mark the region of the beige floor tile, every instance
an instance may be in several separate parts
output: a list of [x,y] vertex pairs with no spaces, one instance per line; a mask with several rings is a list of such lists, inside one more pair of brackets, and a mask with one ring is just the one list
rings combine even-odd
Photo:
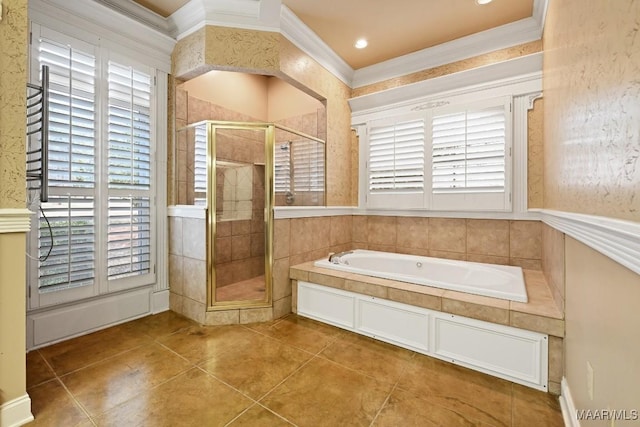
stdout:
[[119,406],[94,419],[98,426],[112,426],[116,427],[131,426],[224,426],[253,403],[249,399],[198,369],[195,368],[155,388],[143,393]]
[[497,426],[509,426],[511,421],[511,383],[497,378],[422,355],[416,355],[408,369],[398,382],[399,387],[421,397],[431,403],[439,405],[462,415],[466,418],[484,422]]
[[339,329],[313,320],[291,315],[277,321],[254,325],[250,325],[251,328],[259,332],[279,340],[286,342],[290,345],[316,354],[338,337],[343,332]]
[[30,351],[26,356],[26,381],[27,389],[55,378],[55,374],[40,354],[38,350]]
[[75,339],[62,342],[39,350],[41,354],[59,376],[87,366],[141,345],[150,343],[151,339],[145,334],[138,331],[136,326],[129,323],[95,332]]
[[242,343],[223,353],[216,356],[204,363],[201,367],[219,379],[248,395],[252,398],[258,399],[282,381],[311,358],[311,354],[281,343],[277,340],[257,334],[251,342]]
[[407,367],[409,361],[415,353],[393,345],[351,333],[345,333],[321,352],[320,356],[351,369],[384,382],[395,383]]
[[44,383],[29,390],[29,394],[32,404],[31,409],[35,419],[29,426],[75,426],[83,422],[89,421],[89,417],[82,410],[73,400],[58,380],[55,380]]
[[283,427],[292,426],[292,424],[270,411],[261,406],[256,404],[228,425],[235,427]]
[[418,427],[427,426],[440,427],[444,426],[449,427],[469,427],[473,426],[484,427],[490,427],[490,425],[467,417],[461,414],[420,398],[408,392],[401,389],[395,389],[382,409],[372,425],[378,427],[395,427],[399,426],[408,427],[413,426]]
[[382,406],[392,387],[390,384],[380,382],[321,358],[315,358],[276,388],[261,401],[263,405],[299,426],[368,426]]
[[532,425],[550,427],[563,427],[564,423],[560,408],[558,396],[553,395],[528,388],[514,383],[513,388],[513,427],[527,427]]
[[226,351],[238,344],[245,343],[250,343],[255,337],[255,333],[239,325],[233,325],[229,326],[193,326],[179,331],[169,336],[159,339],[158,342],[186,358],[193,363],[200,363]]
[[73,395],[84,407],[92,417],[100,414],[137,395],[142,393],[190,368],[192,364],[159,344],[153,343],[145,346],[139,347],[62,377],[62,381]]

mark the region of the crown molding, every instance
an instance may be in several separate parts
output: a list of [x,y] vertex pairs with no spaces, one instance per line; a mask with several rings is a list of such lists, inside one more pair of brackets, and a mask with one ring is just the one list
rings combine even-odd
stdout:
[[535,18],[527,18],[522,20],[461,38],[419,51],[386,61],[356,70],[353,77],[352,86],[354,88],[365,86],[398,77],[477,56],[498,50],[541,39],[542,30]]
[[[31,19],[45,26],[53,18],[63,24],[74,28],[78,27],[90,31],[97,36],[110,40],[123,46],[138,50],[145,54],[153,57],[165,64],[165,68],[170,69],[170,57],[175,45],[175,40],[153,24],[144,20],[147,19],[158,24],[163,18],[141,8],[129,5],[126,10],[119,0],[70,1],[66,0],[29,0],[29,15]],[[136,40],[135,47],[130,40]],[[118,5],[123,6],[117,10]]]
[[281,6],[281,24],[280,31],[286,38],[346,84],[351,87],[354,71],[342,58],[338,55],[288,8],[284,5]]
[[352,125],[358,124],[366,116],[376,113],[386,114],[392,108],[411,107],[421,109],[419,104],[434,101],[436,97],[460,95],[480,89],[489,89],[508,85],[521,84],[527,86],[522,88],[522,93],[537,92],[541,91],[542,61],[542,53],[537,53],[442,76],[353,98],[348,101],[352,111]]
[[214,2],[205,0],[192,0],[167,18],[170,34],[178,40],[183,38],[208,25],[238,28],[265,31],[280,31],[280,0],[218,0]]
[[171,36],[169,29],[169,24],[167,19],[131,0],[95,0],[95,1],[108,7],[153,29],[167,36]]

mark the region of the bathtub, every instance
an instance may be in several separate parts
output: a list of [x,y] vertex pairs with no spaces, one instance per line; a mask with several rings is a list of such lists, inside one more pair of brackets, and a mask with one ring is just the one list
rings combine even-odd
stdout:
[[355,250],[332,255],[331,262],[327,259],[316,261],[315,266],[422,285],[502,299],[526,303],[528,299],[521,267],[497,265],[391,253],[366,250]]

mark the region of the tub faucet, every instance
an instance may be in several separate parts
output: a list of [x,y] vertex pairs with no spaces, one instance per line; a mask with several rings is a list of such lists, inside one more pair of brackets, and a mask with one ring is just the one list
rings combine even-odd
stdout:
[[344,255],[351,254],[354,252],[352,251],[345,251],[337,253],[331,254],[330,255],[328,261],[331,263],[335,264],[339,264],[340,262],[340,258]]

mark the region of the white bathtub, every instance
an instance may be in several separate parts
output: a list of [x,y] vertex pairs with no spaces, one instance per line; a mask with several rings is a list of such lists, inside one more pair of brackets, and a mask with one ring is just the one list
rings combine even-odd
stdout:
[[316,261],[315,266],[422,285],[526,303],[528,300],[521,267],[497,265],[391,253],[365,250],[354,250],[335,257],[331,263],[328,259]]

